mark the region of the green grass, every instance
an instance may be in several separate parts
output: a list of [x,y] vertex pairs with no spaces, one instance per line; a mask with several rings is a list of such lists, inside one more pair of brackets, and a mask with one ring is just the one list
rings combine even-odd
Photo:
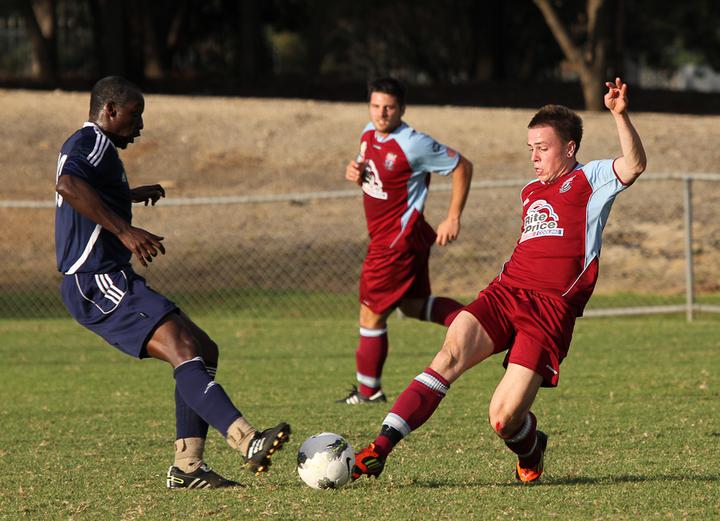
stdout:
[[[305,437],[326,430],[342,433],[357,447],[372,440],[387,409],[383,406],[343,407],[332,403],[353,380],[356,327],[354,320],[236,319],[197,316],[196,320],[216,339],[223,349],[218,379],[245,414],[261,427],[284,418],[292,423],[294,432],[290,446],[276,455],[271,473],[257,478],[239,469],[239,458],[215,432],[208,439],[207,459],[211,465],[248,486],[237,490],[170,492],[164,488],[163,475],[171,461],[174,430],[173,382],[169,366],[154,360],[137,361],[120,354],[70,320],[0,320],[0,354],[3,364],[0,381],[0,519],[371,519],[720,519],[720,316],[702,315],[690,325],[681,316],[619,319],[584,319],[579,321],[570,355],[563,365],[559,388],[542,390],[534,409],[550,441],[542,484],[519,487],[513,480],[514,458],[486,424],[487,402],[502,372],[500,356],[492,358],[459,379],[431,420],[397,447],[379,481],[363,480],[337,491],[315,491],[304,486],[295,473],[295,451]],[[393,319],[390,326],[391,348],[384,380],[386,390],[392,399],[426,366],[443,340],[443,329],[429,324]]]
[[[224,288],[219,290],[184,292],[162,292],[190,313],[211,314],[220,317],[240,319],[273,318],[306,318],[320,317],[338,319],[356,316],[358,301],[357,292],[333,292],[298,289],[266,289],[256,288],[248,289]],[[62,303],[58,289],[47,291],[30,291],[0,292],[0,319],[27,319],[64,318],[68,314]],[[685,304],[685,295],[660,295],[626,292],[621,292],[608,295],[595,294],[588,304],[587,310],[611,308],[673,305]],[[720,305],[720,293],[708,293],[695,296],[698,303]],[[475,297],[475,293],[463,296],[447,295],[469,304]]]

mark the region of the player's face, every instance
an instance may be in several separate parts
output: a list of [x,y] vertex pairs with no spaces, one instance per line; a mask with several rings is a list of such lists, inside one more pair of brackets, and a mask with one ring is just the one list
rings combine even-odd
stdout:
[[558,136],[554,128],[548,126],[528,129],[528,144],[535,173],[539,180],[545,183],[551,182],[574,167],[575,163],[575,145],[573,141],[565,142]]
[[380,92],[373,92],[370,97],[369,106],[370,118],[377,132],[384,134],[388,134],[397,128],[401,123],[405,107],[398,104],[396,97],[392,95]]
[[140,131],[144,128],[142,115],[144,110],[144,99],[131,100],[122,105],[107,105],[108,117],[105,123],[104,129],[116,146],[123,149],[129,144],[133,142],[135,138],[140,136]]

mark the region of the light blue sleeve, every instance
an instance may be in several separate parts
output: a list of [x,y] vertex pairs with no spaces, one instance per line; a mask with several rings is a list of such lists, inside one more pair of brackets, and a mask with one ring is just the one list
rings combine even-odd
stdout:
[[437,173],[441,175],[449,175],[456,167],[460,159],[460,155],[454,150],[436,141],[431,137],[423,133],[408,128],[407,131],[398,136],[398,140],[414,173],[430,172]]
[[608,160],[593,160],[584,165],[582,169],[592,189],[593,193],[602,192],[608,197],[612,197],[627,188],[619,179],[614,170],[614,160],[606,159]]

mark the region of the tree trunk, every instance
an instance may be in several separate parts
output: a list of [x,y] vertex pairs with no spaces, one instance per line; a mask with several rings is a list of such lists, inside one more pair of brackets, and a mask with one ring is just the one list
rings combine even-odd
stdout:
[[158,29],[150,9],[147,7],[141,11],[143,26],[144,78],[152,80],[163,80],[166,76],[166,71],[162,59],[161,51],[160,47],[163,41],[158,34]]
[[22,13],[26,23],[26,27],[32,44],[33,63],[32,68],[34,76],[43,81],[56,85],[58,78],[57,49],[56,37],[57,31],[57,21],[55,0],[27,0],[22,3]]
[[591,111],[602,111],[604,107],[603,95],[604,97],[604,83],[601,74],[596,71],[588,70],[580,73],[580,81],[586,110]]
[[603,98],[604,86],[607,70],[608,51],[611,45],[609,37],[612,20],[610,20],[606,0],[588,0],[586,8],[587,14],[587,23],[586,30],[587,40],[584,48],[573,42],[568,31],[560,19],[550,0],[534,0],[544,17],[548,26],[569,62],[578,75],[580,79],[586,110],[599,111],[604,107]]

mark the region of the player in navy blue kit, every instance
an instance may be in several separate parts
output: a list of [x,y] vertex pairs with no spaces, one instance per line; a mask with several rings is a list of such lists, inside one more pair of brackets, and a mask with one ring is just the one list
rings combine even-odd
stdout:
[[263,431],[256,430],[233,404],[223,389],[214,379],[218,363],[218,345],[172,302],[147,286],[145,279],[134,272],[130,262],[133,255],[144,266],[159,254],[164,254],[163,238],[132,225],[131,203],[154,204],[166,194],[160,184],[130,188],[117,148],[124,149],[138,137],[143,126],[144,97],[138,88],[124,78],[113,76],[99,80],[92,90],[88,121],[65,142],[59,155],[56,177],[56,250],[58,270],[65,274],[61,288],[63,302],[73,317],[80,323],[126,354],[140,358],[153,357],[170,363],[174,370],[176,414],[175,460],[167,475],[167,488],[212,488],[238,485],[213,471],[204,462],[204,446],[209,424],[217,429],[232,447],[240,452],[246,466],[257,474],[268,470],[271,455],[289,439],[290,426],[284,422]]

